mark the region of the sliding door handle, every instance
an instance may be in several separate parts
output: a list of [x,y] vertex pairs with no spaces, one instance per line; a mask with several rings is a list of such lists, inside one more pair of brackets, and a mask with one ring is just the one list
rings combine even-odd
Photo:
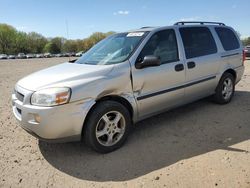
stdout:
[[188,69],[191,69],[195,67],[196,66],[195,62],[188,62],[187,65]]

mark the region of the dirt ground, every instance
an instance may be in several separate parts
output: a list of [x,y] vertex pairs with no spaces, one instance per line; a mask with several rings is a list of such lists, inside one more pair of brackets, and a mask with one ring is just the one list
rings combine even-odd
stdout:
[[242,81],[237,85],[234,100],[228,105],[217,105],[207,100],[202,100],[159,115],[143,121],[137,124],[131,134],[126,144],[119,150],[105,155],[96,153],[89,149],[83,143],[50,144],[39,141],[20,128],[12,113],[11,104],[11,93],[16,82],[21,78],[30,73],[65,61],[65,58],[53,58],[49,59],[19,60],[0,60],[0,187],[23,187],[27,188],[36,187],[148,187],[233,187],[250,187],[250,61],[245,63],[246,67],[245,74]]

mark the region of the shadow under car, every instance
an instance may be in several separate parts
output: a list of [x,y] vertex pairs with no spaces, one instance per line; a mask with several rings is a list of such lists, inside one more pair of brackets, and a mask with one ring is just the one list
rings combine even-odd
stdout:
[[80,179],[102,182],[109,181],[123,181],[133,179],[142,176],[151,172],[171,165],[179,161],[197,156],[212,151],[220,149],[238,152],[249,152],[231,147],[233,145],[250,139],[250,115],[246,115],[250,113],[250,92],[242,91],[235,91],[235,95],[231,103],[224,105],[217,105],[212,103],[207,100],[201,100],[158,115],[137,123],[130,135],[128,140],[124,146],[118,150],[107,154],[100,154],[95,152],[88,148],[82,143],[52,144],[39,141],[39,147],[41,152],[45,159],[54,167],[63,172]]

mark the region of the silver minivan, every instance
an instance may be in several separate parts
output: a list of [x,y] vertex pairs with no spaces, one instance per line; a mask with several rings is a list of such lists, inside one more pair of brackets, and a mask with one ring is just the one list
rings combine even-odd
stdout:
[[235,31],[231,28],[222,23],[208,22],[179,22],[172,26],[160,27],[147,27],[122,33],[118,33],[108,37],[97,44],[76,61],[68,62],[45,69],[32,74],[18,81],[12,95],[13,111],[16,118],[20,123],[22,128],[31,134],[42,140],[59,142],[84,140],[90,147],[99,152],[105,153],[110,152],[122,146],[128,136],[131,127],[134,123],[158,113],[177,107],[211,95],[216,103],[225,104],[230,102],[234,94],[235,85],[239,82],[243,74],[244,68],[243,47]]

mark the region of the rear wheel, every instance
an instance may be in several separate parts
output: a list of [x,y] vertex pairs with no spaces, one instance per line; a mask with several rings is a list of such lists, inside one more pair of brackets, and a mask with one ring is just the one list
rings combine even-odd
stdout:
[[117,102],[113,101],[104,101],[98,103],[90,113],[84,128],[84,137],[86,142],[90,147],[98,152],[107,153],[115,150],[122,146],[126,140],[128,136],[131,124],[131,118],[128,110],[121,104]]
[[214,98],[213,96],[215,102],[221,104],[226,104],[230,102],[234,94],[235,86],[235,79],[233,75],[229,73],[224,73],[222,76],[220,81],[216,89],[216,94],[215,92]]

